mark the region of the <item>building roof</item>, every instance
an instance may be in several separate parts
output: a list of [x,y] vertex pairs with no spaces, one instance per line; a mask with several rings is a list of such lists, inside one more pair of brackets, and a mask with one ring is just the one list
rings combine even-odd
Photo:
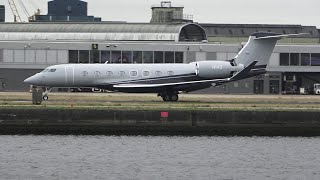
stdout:
[[320,36],[319,30],[314,26],[289,25],[273,24],[208,24],[202,23],[204,24],[200,24],[205,30],[208,36],[213,37],[247,37],[256,32],[273,32],[283,34],[291,34],[304,33],[308,33],[310,38],[319,38]]
[[204,40],[207,40],[207,36],[203,28],[197,24],[190,23],[188,24],[161,24],[139,23],[73,23],[67,22],[69,23],[58,22],[60,23],[0,23],[0,33],[7,33],[20,34],[20,37],[23,36],[21,33],[35,34],[42,34],[43,37],[47,34],[56,34],[56,35],[69,33],[76,34],[100,34],[100,40],[111,41],[180,41],[187,41],[200,42]]

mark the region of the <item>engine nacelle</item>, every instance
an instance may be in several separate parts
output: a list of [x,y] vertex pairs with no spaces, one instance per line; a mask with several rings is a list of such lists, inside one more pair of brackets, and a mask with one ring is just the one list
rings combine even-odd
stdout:
[[220,78],[228,78],[232,76],[234,72],[236,72],[241,70],[245,67],[243,65],[233,66],[230,62],[226,61],[201,61],[196,63],[197,67],[197,72],[199,77],[211,79]]

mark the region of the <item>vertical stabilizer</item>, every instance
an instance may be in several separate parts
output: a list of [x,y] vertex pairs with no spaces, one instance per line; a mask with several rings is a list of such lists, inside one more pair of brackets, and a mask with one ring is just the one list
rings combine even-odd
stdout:
[[271,55],[277,42],[277,40],[281,39],[280,34],[266,32],[266,33],[263,32],[251,34],[247,43],[234,59],[237,65],[242,64],[246,66],[250,65],[252,62],[257,61],[256,65],[261,66],[262,65],[266,66],[267,65]]

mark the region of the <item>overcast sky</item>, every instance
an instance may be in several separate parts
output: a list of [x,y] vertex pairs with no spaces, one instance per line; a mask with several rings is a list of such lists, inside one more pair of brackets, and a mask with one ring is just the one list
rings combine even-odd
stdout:
[[[194,16],[194,21],[204,23],[225,23],[248,24],[296,24],[316,26],[320,29],[320,0],[172,0],[172,5],[183,5],[185,8],[184,13],[189,14]],[[88,4],[88,14],[100,17],[105,21],[117,21],[140,22],[149,22],[151,18],[151,6],[160,4],[161,0],[87,0]],[[25,3],[30,13],[34,11],[38,7],[43,10],[43,14],[47,14],[47,0],[21,0]],[[11,10],[10,10],[8,6],[6,8],[7,21],[13,21]],[[7,0],[0,0],[1,4],[7,4]],[[21,16],[24,16],[21,9]],[[16,0],[18,5],[18,0]]]

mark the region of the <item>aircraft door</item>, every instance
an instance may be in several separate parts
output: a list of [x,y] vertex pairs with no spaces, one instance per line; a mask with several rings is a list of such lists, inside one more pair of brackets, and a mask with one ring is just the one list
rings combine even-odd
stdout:
[[199,63],[197,61],[196,66],[195,72],[197,76],[199,73]]
[[74,67],[67,66],[66,68],[65,66],[65,84],[66,86],[70,86],[70,87],[74,85]]

